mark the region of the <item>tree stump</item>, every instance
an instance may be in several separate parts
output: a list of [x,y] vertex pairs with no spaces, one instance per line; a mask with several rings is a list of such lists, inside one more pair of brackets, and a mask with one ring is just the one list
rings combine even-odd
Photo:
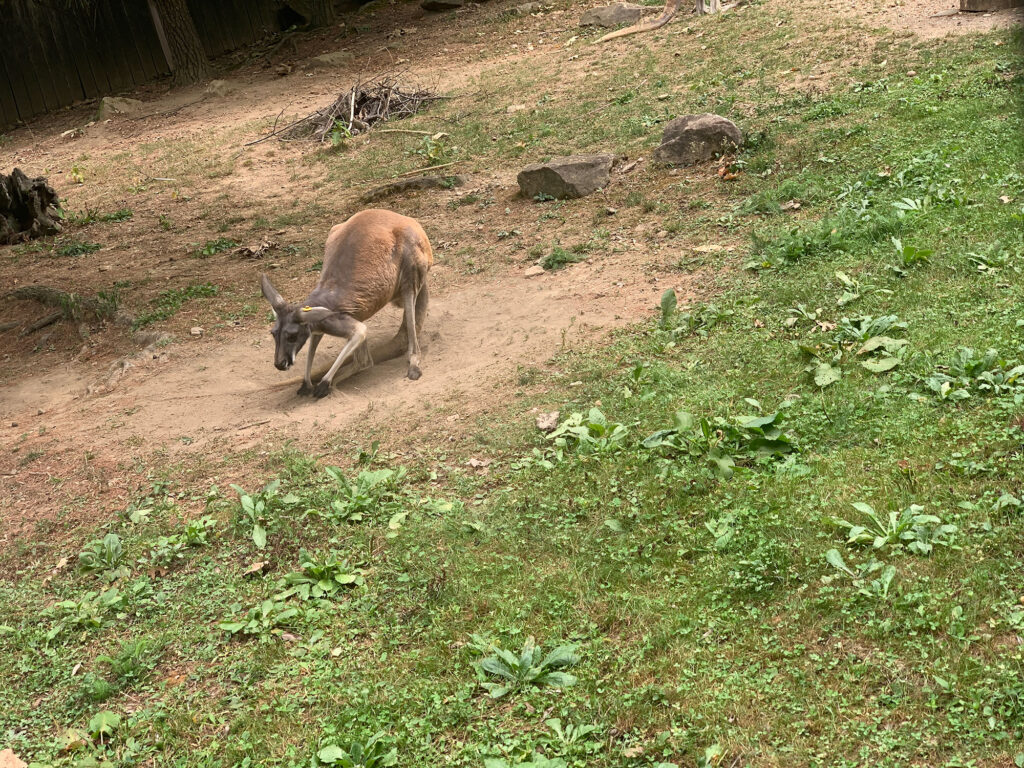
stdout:
[[59,207],[59,199],[54,189],[49,186],[45,177],[30,179],[16,167],[10,175],[0,174],[0,245],[11,244],[42,236],[55,234],[61,230],[61,226],[56,219]]

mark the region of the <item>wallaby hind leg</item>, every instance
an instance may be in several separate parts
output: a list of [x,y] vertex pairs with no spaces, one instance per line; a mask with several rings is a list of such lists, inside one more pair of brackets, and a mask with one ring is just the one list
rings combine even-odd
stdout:
[[[419,364],[420,347],[417,336],[417,322],[420,306],[418,300],[418,295],[426,291],[425,286],[421,285],[418,291],[409,290],[404,293],[404,321],[405,329],[408,335],[408,368],[407,377],[411,380],[417,380],[422,376]],[[425,314],[426,304],[426,299],[424,299],[422,313]]]

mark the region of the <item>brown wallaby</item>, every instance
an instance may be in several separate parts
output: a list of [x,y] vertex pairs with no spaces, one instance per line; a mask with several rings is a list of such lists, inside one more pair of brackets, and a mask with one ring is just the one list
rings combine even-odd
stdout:
[[[404,309],[403,323],[393,340],[376,353],[378,361],[397,357],[406,348],[408,353],[408,379],[420,379],[418,333],[426,313],[428,301],[426,278],[433,261],[432,248],[425,233],[418,221],[387,210],[372,209],[359,212],[343,223],[332,228],[327,238],[322,269],[318,283],[302,305],[287,302],[273,286],[265,273],[260,280],[263,294],[272,306],[276,320],[271,332],[275,339],[275,366],[282,371],[288,369],[307,340],[311,338],[304,379],[298,395],[313,394],[317,399],[327,396],[338,369],[352,356],[356,363],[355,373],[374,364],[366,344],[366,321],[390,302]],[[345,338],[347,342],[332,366],[314,388],[311,379],[312,365],[316,349],[324,334]]]

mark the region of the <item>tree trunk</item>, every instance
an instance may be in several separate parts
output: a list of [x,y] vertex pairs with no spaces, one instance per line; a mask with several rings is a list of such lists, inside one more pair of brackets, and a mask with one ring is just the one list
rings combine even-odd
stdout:
[[173,74],[172,80],[176,84],[189,84],[205,78],[209,73],[209,62],[201,42],[195,25],[185,0],[152,0],[155,4],[172,59],[169,63]]
[[309,20],[312,27],[321,27],[333,25],[336,20],[333,0],[310,0],[311,11]]

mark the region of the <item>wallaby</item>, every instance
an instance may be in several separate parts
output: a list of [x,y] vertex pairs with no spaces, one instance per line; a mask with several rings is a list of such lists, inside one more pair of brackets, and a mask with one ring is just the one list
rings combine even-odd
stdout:
[[[276,320],[271,332],[275,339],[275,365],[280,371],[288,369],[307,340],[311,339],[303,383],[297,394],[322,398],[328,394],[335,375],[348,358],[353,357],[357,366],[351,373],[374,365],[366,343],[366,321],[390,302],[404,309],[403,323],[393,340],[381,350],[375,350],[378,362],[399,356],[405,348],[408,354],[408,379],[420,379],[418,332],[426,313],[428,302],[426,278],[433,261],[432,248],[424,231],[418,221],[387,210],[372,209],[359,212],[343,223],[332,228],[327,238],[323,265],[318,282],[302,306],[285,301],[264,273],[260,279],[263,294],[272,306]],[[345,338],[347,342],[330,369],[314,387],[311,380],[312,365],[316,349],[324,334]]]

